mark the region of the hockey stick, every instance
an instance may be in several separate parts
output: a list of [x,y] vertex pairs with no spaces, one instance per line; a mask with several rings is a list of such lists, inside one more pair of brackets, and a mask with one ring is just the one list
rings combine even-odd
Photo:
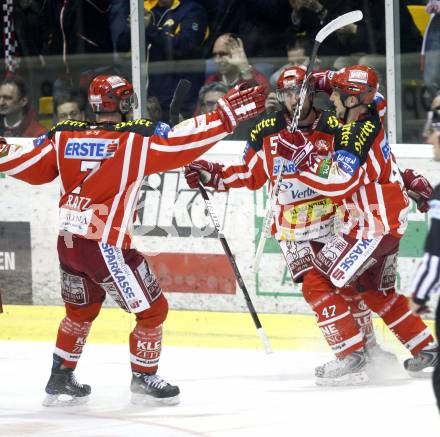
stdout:
[[218,233],[218,237],[221,243],[230,264],[234,272],[237,281],[242,291],[249,311],[256,327],[266,353],[269,354],[273,352],[271,346],[262,326],[254,306],[252,302],[243,279],[234,258],[226,239],[221,229],[221,226],[218,218],[214,210],[211,202],[206,190],[203,185],[199,182],[199,189],[207,208],[212,221]]
[[[179,123],[179,119],[180,111],[181,107],[188,92],[192,85],[190,81],[186,79],[180,79],[176,87],[170,104],[169,113],[169,123],[172,128]],[[141,191],[146,190],[149,186],[146,178],[144,178],[140,188]],[[140,201],[138,204],[136,209],[139,211],[143,209],[146,201]]]
[[186,79],[180,79],[178,83],[174,92],[172,100],[170,104],[169,115],[169,119],[171,127],[172,127],[179,123],[180,110],[185,98],[191,87],[191,82]]
[[[323,40],[329,36],[330,34],[343,27],[361,20],[364,14],[359,10],[355,10],[340,16],[330,22],[317,33],[304,80],[301,87],[299,95],[299,100],[294,112],[291,123],[289,124],[288,129],[291,133],[297,129],[301,111],[307,94],[307,83],[309,78],[312,73],[314,65],[316,60],[318,49]],[[284,171],[287,164],[286,160],[282,159],[279,172],[275,183],[272,189],[268,208],[267,208],[261,234],[254,261],[254,271],[257,272],[260,264],[267,238],[270,232],[273,214],[280,189]],[[300,162],[302,157],[298,156],[296,162]]]

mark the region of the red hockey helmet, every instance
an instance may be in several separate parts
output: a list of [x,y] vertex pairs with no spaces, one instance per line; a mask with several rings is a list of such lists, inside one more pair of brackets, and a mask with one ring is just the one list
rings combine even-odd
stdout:
[[[306,77],[306,71],[305,67],[295,66],[284,68],[277,81],[276,93],[278,101],[281,103],[284,103],[284,96],[287,91],[291,90],[296,93],[299,94],[301,88]],[[314,91],[314,85],[312,76],[308,79],[307,88],[307,96]]]
[[353,65],[355,66],[346,67],[334,73],[331,80],[332,87],[342,95],[344,99],[350,95],[355,95],[359,97],[360,103],[365,104],[371,104],[378,89],[378,76],[374,69],[364,65]]
[[101,75],[94,78],[89,86],[88,95],[88,100],[92,108],[93,112],[97,113],[118,112],[118,111],[124,114],[128,113],[131,109],[135,109],[138,105],[137,98],[131,83],[124,78],[116,75],[111,76]]

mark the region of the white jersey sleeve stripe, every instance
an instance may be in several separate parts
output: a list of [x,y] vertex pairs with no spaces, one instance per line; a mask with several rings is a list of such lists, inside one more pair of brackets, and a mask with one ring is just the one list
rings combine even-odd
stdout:
[[[19,173],[27,169],[40,161],[42,158],[53,150],[53,145],[51,144],[44,147],[39,154],[28,160],[20,165],[9,170],[4,171],[4,173],[11,176]],[[10,159],[14,159],[18,157],[17,156],[14,156]],[[6,157],[5,161],[9,160]]]
[[134,137],[135,133],[130,133],[127,142],[125,150],[123,167],[122,172],[119,190],[113,200],[110,212],[108,216],[102,237],[102,242],[107,242],[108,237],[110,233],[113,223],[114,218],[122,195],[125,189],[127,182],[131,161],[131,156]]
[[376,196],[377,194],[379,212],[382,222],[384,226],[384,230],[387,234],[388,233],[390,229],[390,227],[387,216],[385,203],[381,186],[377,184],[375,184]]
[[[375,233],[376,229],[376,220],[370,208],[370,206],[368,202],[368,198],[366,193],[365,186],[361,186],[359,190],[359,191],[363,205],[363,211],[365,212],[368,223],[369,233],[370,231],[373,235]],[[373,207],[375,206],[374,204]]]
[[246,172],[239,173],[235,173],[229,177],[224,179],[224,184],[228,184],[238,179],[247,179],[251,177],[253,172],[252,171],[259,157],[255,154],[249,162],[248,166],[249,170]]
[[139,165],[138,172],[136,180],[131,188],[131,190],[128,201],[127,201],[121,226],[118,237],[117,242],[117,246],[122,246],[123,240],[128,228],[130,221],[133,217],[134,211],[136,206],[136,202],[139,193],[139,189],[141,185],[143,180],[146,163],[148,147],[147,146],[148,138],[144,138],[141,151],[141,156],[139,161]]
[[[186,150],[197,149],[195,148],[203,147],[209,144],[217,142],[224,138],[227,134],[227,132],[223,132],[213,137],[203,139],[198,141],[194,141],[189,143],[188,144],[184,143],[180,145],[166,145],[155,143],[152,138],[150,144],[150,148],[157,151],[174,153]],[[187,137],[186,141],[189,139]]]
[[[56,152],[57,166],[59,171],[60,166],[59,143],[61,134],[60,132],[56,132],[54,140],[52,140],[52,143]],[[62,177],[61,174],[59,178],[60,186],[60,190],[62,195],[66,194],[65,193],[65,190]]]
[[[204,123],[196,124],[194,119],[190,119],[178,125],[174,128],[168,132],[168,138],[172,138],[174,139],[182,137],[186,137],[203,133],[211,129],[217,128],[222,125],[221,120],[215,120],[208,123],[208,124]],[[227,135],[227,132],[223,135]]]

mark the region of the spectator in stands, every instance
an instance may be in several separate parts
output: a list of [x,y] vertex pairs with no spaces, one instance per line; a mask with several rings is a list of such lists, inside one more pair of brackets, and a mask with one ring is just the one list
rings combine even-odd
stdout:
[[[291,14],[292,30],[294,34],[303,36],[312,41],[318,32],[324,25],[338,16],[351,10],[359,8],[353,6],[353,0],[288,0],[291,7]],[[353,36],[357,31],[357,25],[353,24],[342,29],[329,36],[325,43],[320,50],[323,55],[338,55],[338,48],[337,35],[341,33],[343,35],[349,33]],[[344,54],[352,52],[350,47],[345,47]]]
[[109,19],[110,7],[107,0],[74,1],[56,0],[46,1],[45,18],[48,28],[46,32],[48,33],[45,51],[47,54],[54,55],[64,54],[64,61],[66,65],[66,69],[69,70],[67,59],[67,55],[72,54],[95,53],[112,53],[112,47],[109,24]]
[[213,51],[214,61],[217,67],[218,72],[211,75],[206,79],[205,84],[213,82],[221,82],[229,89],[238,84],[247,81],[253,85],[258,84],[263,85],[268,93],[269,85],[267,78],[249,63],[242,41],[237,35],[231,33],[227,33],[218,37],[214,44]]
[[[147,54],[150,63],[148,95],[157,97],[163,112],[163,120],[167,120],[169,113],[169,107],[175,89],[179,80],[183,78],[190,80],[193,85],[190,90],[180,110],[185,119],[193,115],[197,101],[197,93],[204,80],[204,66],[199,68],[194,64],[183,71],[174,72],[175,66],[162,66],[160,70],[153,71],[154,62],[165,61],[178,61],[196,59],[200,59],[202,54],[202,46],[209,32],[206,8],[194,0],[148,0],[144,2],[145,11],[144,19]],[[130,30],[128,24],[125,31],[119,38],[118,50],[126,51],[130,46]]]
[[[310,39],[304,36],[300,36],[298,37],[291,37],[288,42],[286,46],[287,52],[287,63],[285,64],[272,74],[270,78],[270,84],[272,88],[276,88],[276,83],[282,71],[291,66],[302,66],[307,67],[309,62],[309,57],[311,50],[311,44]],[[320,70],[321,68],[320,60],[316,58],[315,63],[315,70]]]
[[422,54],[421,66],[423,73],[424,84],[433,96],[440,92],[440,9],[440,1],[436,0],[429,0],[425,11],[432,14],[424,35],[421,56]]
[[85,121],[84,103],[81,99],[74,95],[70,95],[70,96],[57,99],[54,102],[54,114],[55,122],[66,120],[70,120]]
[[154,122],[155,123],[162,120],[163,118],[163,112],[159,101],[157,97],[153,96],[151,96],[147,98],[146,106],[147,118]]
[[217,103],[217,101],[227,93],[228,89],[223,83],[219,82],[211,82],[201,87],[199,91],[198,105],[198,109],[195,115],[204,114],[213,111]]
[[39,124],[34,110],[29,103],[27,88],[24,81],[17,76],[4,79],[0,84],[0,136],[7,137],[37,137],[43,134],[47,131],[43,126]]

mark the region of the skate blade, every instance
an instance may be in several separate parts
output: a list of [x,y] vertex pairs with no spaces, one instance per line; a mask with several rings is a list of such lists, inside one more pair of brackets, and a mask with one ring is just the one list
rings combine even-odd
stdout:
[[420,371],[414,371],[406,370],[409,375],[413,378],[418,379],[428,379],[432,378],[433,374],[433,368],[427,368]]
[[334,387],[347,386],[351,386],[364,385],[369,383],[369,378],[365,371],[354,373],[349,374],[336,378],[324,378],[316,377],[315,383],[319,386],[329,386]]
[[180,400],[178,395],[173,397],[163,398],[156,398],[149,395],[136,393],[132,393],[131,402],[132,404],[137,405],[151,406],[155,407],[160,406],[173,406],[179,404]]
[[74,397],[67,395],[53,395],[47,394],[44,400],[42,401],[42,405],[46,407],[67,407],[81,405],[86,404],[89,400],[89,396],[78,397]]

